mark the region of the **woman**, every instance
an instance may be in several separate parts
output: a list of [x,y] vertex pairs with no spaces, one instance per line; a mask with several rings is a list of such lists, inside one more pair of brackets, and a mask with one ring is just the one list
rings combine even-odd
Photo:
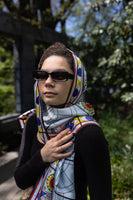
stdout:
[[111,181],[110,162],[107,142],[98,123],[92,118],[94,111],[91,106],[83,101],[83,94],[86,89],[86,72],[79,58],[75,54],[60,43],[55,43],[45,51],[41,58],[38,66],[38,70],[34,72],[35,84],[34,90],[35,98],[35,109],[32,110],[20,116],[19,119],[23,129],[22,139],[19,156],[15,172],[15,179],[18,186],[23,189],[34,186],[30,199],[44,199],[61,200],[66,199],[87,200],[87,187],[89,188],[90,200],[111,200]]

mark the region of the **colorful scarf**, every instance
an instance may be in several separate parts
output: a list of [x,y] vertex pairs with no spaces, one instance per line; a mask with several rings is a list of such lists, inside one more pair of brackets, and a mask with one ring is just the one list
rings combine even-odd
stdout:
[[[45,104],[42,100],[39,94],[38,85],[38,81],[35,82],[34,91],[35,104],[36,108],[29,111],[21,115],[19,118],[20,123],[22,128],[24,128],[25,122],[27,118],[32,114],[30,113],[36,112],[39,134],[40,132],[40,137],[44,144],[50,139],[56,136],[60,132],[65,129],[69,127],[70,129],[68,134],[73,133],[74,136],[73,139],[74,140],[75,135],[82,127],[87,125],[92,124],[98,125],[96,121],[92,117],[94,111],[92,107],[87,103],[83,101],[83,94],[87,86],[86,71],[79,58],[71,51],[74,61],[74,78],[71,89],[68,96],[67,100],[63,108],[55,108]],[[74,173],[74,152],[71,156],[49,164],[51,165],[47,168],[39,179],[33,192],[29,200],[63,200],[68,199],[75,200]],[[74,149],[74,145],[71,146],[66,152]]]

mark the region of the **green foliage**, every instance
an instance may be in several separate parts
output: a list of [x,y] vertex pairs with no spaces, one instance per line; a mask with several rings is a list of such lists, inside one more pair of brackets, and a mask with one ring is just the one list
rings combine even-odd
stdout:
[[15,111],[15,98],[14,81],[14,69],[13,60],[11,52],[6,50],[5,48],[1,47],[0,48],[0,115],[5,115],[3,114],[11,113]]
[[74,5],[77,0],[71,0],[49,1],[40,0],[36,1],[17,0],[13,1],[15,0],[6,1],[8,0],[0,0],[0,9],[3,11],[9,12],[9,13],[14,15],[16,18],[21,19],[28,22],[29,23],[34,26],[38,26],[40,28],[45,27],[43,26],[48,27],[54,30],[58,22],[60,23],[61,27],[63,33],[65,33],[65,23]]
[[132,104],[133,100],[133,92],[127,92],[121,96],[121,98],[123,102],[127,102],[128,104]]
[[106,138],[109,143],[109,147],[111,159],[112,177],[113,197],[113,199],[127,200],[127,199],[131,200],[133,197],[133,186],[132,188],[133,182],[133,172],[132,168],[133,164],[133,128],[132,130],[133,124],[133,114],[128,116],[124,119],[123,120],[119,113],[116,114],[110,110],[107,113],[107,111],[103,113],[99,122],[100,123]]
[[[133,22],[133,17],[132,13],[133,7],[133,1],[124,1],[122,0],[118,1],[108,0],[110,1],[99,0],[95,0],[90,2],[86,1],[79,1],[78,8],[75,5],[75,9],[71,15],[75,25],[74,30],[77,36],[74,40],[73,43],[78,46],[78,50],[82,51],[82,57],[87,67],[89,80],[89,84],[91,88],[91,92],[95,91],[96,87],[95,97],[100,89],[104,87],[104,92],[98,95],[98,99],[101,100],[105,99],[107,95],[109,100],[119,103],[125,102],[133,105],[133,100],[132,96],[133,86],[132,79],[133,81],[133,75],[132,71],[133,67],[133,30],[132,26]],[[76,18],[79,22],[77,27]],[[110,94],[110,87],[112,91]]]

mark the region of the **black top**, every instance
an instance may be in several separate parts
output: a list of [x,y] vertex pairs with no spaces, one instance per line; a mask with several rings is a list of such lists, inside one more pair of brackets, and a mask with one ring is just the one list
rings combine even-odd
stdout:
[[[75,149],[74,168],[75,186],[76,196],[76,200],[87,200],[87,185],[89,188],[89,192],[91,200],[111,200],[112,193],[111,192],[111,174],[109,153],[108,148],[108,144],[106,140],[100,127],[95,125],[87,125],[80,129],[76,135],[75,142]],[[17,184],[21,189],[25,189],[35,184],[41,175],[44,170],[50,163],[44,163],[42,159],[40,151],[43,146],[44,145],[37,140],[37,124],[36,115],[34,114],[29,117],[26,123],[22,134],[22,138],[19,155],[14,175]]]

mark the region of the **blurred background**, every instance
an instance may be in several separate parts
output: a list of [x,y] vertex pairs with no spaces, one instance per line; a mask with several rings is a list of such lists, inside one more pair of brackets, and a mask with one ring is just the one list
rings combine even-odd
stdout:
[[95,109],[95,118],[100,124],[108,141],[111,159],[112,175],[113,199],[126,200],[133,200],[133,107],[133,0],[53,0],[49,1],[39,0],[0,0],[0,153],[1,157],[6,154],[19,148],[21,137],[21,132],[18,123],[17,117],[22,113],[34,107],[33,91],[34,83],[32,76],[32,71],[37,68],[40,57],[47,47],[57,41],[65,44],[77,54],[82,60],[87,70],[88,86],[86,94],[86,99]]

